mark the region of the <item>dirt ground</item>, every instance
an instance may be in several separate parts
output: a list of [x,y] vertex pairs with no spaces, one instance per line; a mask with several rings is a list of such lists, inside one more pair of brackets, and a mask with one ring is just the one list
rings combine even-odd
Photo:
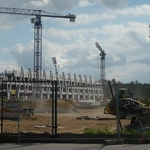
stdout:
[[[102,106],[101,108],[93,109],[76,109],[76,112],[68,113],[58,113],[57,117],[58,117],[57,123],[58,127],[58,133],[67,133],[82,134],[85,128],[91,128],[89,127],[96,129],[105,130],[106,128],[110,130],[111,131],[115,131],[116,129],[116,119],[114,116],[105,114],[103,112],[104,108]],[[52,133],[52,114],[50,113],[41,113],[39,114],[37,113],[31,116],[31,117],[23,115],[22,116],[20,121],[4,120],[3,125],[4,123],[4,127],[3,132],[6,133],[17,133],[18,131],[22,132],[45,133]],[[120,121],[123,127],[126,125],[128,125],[130,121],[130,119],[125,119]],[[88,120],[83,118],[85,118],[85,116],[89,116],[90,117]]]
[[[115,116],[104,114],[104,107],[100,106],[99,108],[92,109],[87,107],[83,109],[78,102],[76,102],[73,100],[58,100],[57,128],[58,134],[61,133],[68,133],[81,134],[83,133],[85,128],[91,128],[103,130],[107,129],[111,131],[116,131],[116,120]],[[3,133],[16,133],[20,132],[27,133],[25,132],[42,133],[48,133],[52,134],[52,117],[55,118],[55,116],[52,116],[51,110],[52,106],[52,102],[49,100],[50,101],[32,100],[26,100],[28,101],[23,101],[19,102],[19,108],[23,109],[24,108],[32,108],[37,111],[32,115],[31,116],[21,115],[21,119],[20,121],[14,120],[3,120]],[[122,128],[130,123],[130,119],[128,117],[127,119],[121,120]],[[13,111],[8,108],[4,108],[4,113],[14,113]],[[88,118],[90,119],[85,119],[86,116],[90,117]],[[63,110],[63,112],[59,112],[59,110]],[[54,120],[53,125],[55,125],[55,121]]]

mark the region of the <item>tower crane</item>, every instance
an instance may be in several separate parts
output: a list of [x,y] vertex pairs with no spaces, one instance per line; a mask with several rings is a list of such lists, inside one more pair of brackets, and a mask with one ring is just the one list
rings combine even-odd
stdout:
[[0,13],[7,14],[21,15],[32,16],[36,16],[30,20],[34,25],[34,76],[35,80],[39,81],[41,77],[42,65],[42,24],[41,17],[45,17],[62,18],[66,18],[70,20],[70,22],[75,22],[75,20],[76,16],[74,14],[62,15],[55,14],[40,10],[25,9],[19,8],[10,8],[0,7]]
[[100,80],[103,81],[105,80],[105,58],[106,52],[105,54],[104,48],[103,50],[97,41],[95,44],[98,49],[99,49],[101,58],[100,61],[100,72],[101,72],[100,76]]

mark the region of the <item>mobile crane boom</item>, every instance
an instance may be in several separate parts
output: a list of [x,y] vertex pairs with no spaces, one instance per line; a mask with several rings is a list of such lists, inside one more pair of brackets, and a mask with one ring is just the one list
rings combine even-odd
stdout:
[[70,20],[70,22],[75,22],[75,20],[76,16],[74,14],[62,15],[57,14],[44,11],[40,10],[25,9],[19,8],[10,8],[0,7],[0,13],[7,14],[22,15],[31,16],[35,16],[35,18],[31,18],[31,23],[35,24],[34,25],[34,77],[36,80],[40,80],[41,76],[42,66],[42,24],[41,17],[46,17],[61,18],[65,18]]

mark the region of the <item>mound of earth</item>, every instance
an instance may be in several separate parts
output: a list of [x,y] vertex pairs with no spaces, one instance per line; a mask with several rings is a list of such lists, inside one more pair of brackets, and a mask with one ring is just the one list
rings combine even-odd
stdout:
[[25,100],[19,103],[19,107],[23,109],[24,108],[41,108],[46,106],[44,105],[46,105],[44,101],[40,100]]
[[[52,100],[43,101],[41,100],[25,100],[19,103],[19,105],[20,108],[34,108],[32,109],[39,108],[51,108],[52,106]],[[57,100],[57,104],[58,108],[73,108],[71,109],[75,108],[75,107],[80,105],[79,103],[73,100],[65,99],[61,99],[63,100]]]
[[[50,111],[52,110],[52,100],[42,101],[44,100],[21,100],[17,103],[19,103],[19,109],[21,112],[21,109],[34,109],[34,112],[39,112],[37,113],[41,112]],[[81,105],[77,102],[73,100],[69,99],[59,99],[61,100],[57,100],[57,107],[59,110],[59,112],[65,112],[72,111],[76,111],[77,106]],[[4,105],[3,109],[3,112],[6,113],[15,113],[16,107],[16,103],[9,103],[8,108],[7,106],[5,107]],[[1,106],[0,108],[0,113],[1,111]],[[13,108],[15,109],[10,109]]]

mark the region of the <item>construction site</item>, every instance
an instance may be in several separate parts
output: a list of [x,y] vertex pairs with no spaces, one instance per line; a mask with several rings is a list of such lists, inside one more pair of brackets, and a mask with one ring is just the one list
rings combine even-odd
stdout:
[[[46,138],[50,139],[56,137],[63,139],[67,137],[78,137],[80,140],[80,136],[86,138],[95,136],[101,139],[109,138],[109,134],[114,133],[115,138],[117,135],[117,119],[119,120],[119,127],[120,133],[124,131],[129,132],[134,130],[136,134],[139,133],[144,134],[147,130],[149,133],[150,121],[150,109],[143,104],[133,98],[131,93],[128,89],[122,88],[117,89],[116,93],[124,91],[125,93],[124,97],[120,98],[119,93],[118,97],[110,90],[115,90],[112,88],[112,84],[108,84],[110,92],[112,92],[112,96],[111,100],[105,99],[105,101],[94,101],[94,103],[90,101],[88,102],[83,100],[83,102],[73,99],[59,99],[58,96],[59,86],[57,86],[57,81],[51,81],[47,82],[43,81],[37,84],[37,81],[28,81],[34,85],[38,85],[37,91],[40,91],[39,86],[47,83],[52,86],[49,86],[53,89],[51,95],[48,99],[41,99],[41,96],[36,92],[33,94],[34,96],[27,99],[26,94],[24,98],[21,95],[20,99],[18,93],[19,90],[14,93],[11,93],[11,97],[7,100],[2,97],[1,110],[1,135],[16,135],[19,139],[19,141],[28,141],[29,138],[35,139],[40,138]],[[2,81],[2,88],[7,82],[11,83],[15,82],[17,86],[20,82],[20,84],[29,83],[26,81]],[[117,118],[116,100],[119,102],[118,110],[119,112],[119,118]],[[94,90],[97,85],[90,85],[83,88],[90,88],[91,86],[95,86]],[[78,90],[84,87],[82,86],[78,86]],[[93,132],[98,130],[100,133]],[[2,95],[4,94],[2,89]],[[105,133],[108,136],[104,136]]]
[[[79,75],[74,74],[73,77],[69,72],[66,76],[63,71],[62,75],[58,74],[57,62],[55,57],[52,58],[53,64],[55,68],[55,73],[50,72],[47,76],[46,70],[42,71],[42,26],[41,17],[46,17],[65,18],[71,20],[69,21],[74,23],[76,16],[72,14],[64,15],[65,16],[50,14],[44,11],[37,10],[10,8],[0,8],[0,13],[6,14],[34,16],[36,18],[31,18],[31,21],[34,25],[34,67],[32,72],[30,68],[27,72],[21,66],[21,70],[5,71],[0,74],[0,80],[1,86],[0,91],[1,111],[1,136],[8,135],[7,139],[12,135],[16,135],[18,142],[23,141],[28,141],[29,138],[35,139],[40,136],[40,139],[46,140],[51,138],[64,137],[78,137],[79,140],[82,137],[86,138],[95,136],[104,140],[104,134],[107,140],[111,134],[113,138],[120,139],[122,131],[134,133],[129,139],[133,137],[137,139],[144,137],[149,140],[150,126],[150,108],[143,103],[142,103],[137,99],[135,99],[132,92],[125,88],[119,88],[119,87],[114,80],[110,81],[106,80],[105,75],[105,58],[106,54],[104,48],[103,50],[97,41],[95,44],[100,53],[100,80],[96,80],[90,76],[83,75],[79,74]],[[110,98],[104,96],[104,92],[106,86],[110,93]]]

